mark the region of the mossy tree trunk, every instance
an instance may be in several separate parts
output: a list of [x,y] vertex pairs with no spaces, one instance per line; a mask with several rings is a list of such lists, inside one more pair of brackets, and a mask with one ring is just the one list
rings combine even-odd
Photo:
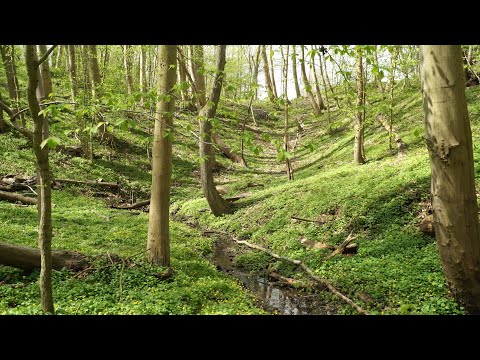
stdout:
[[465,79],[460,45],[429,45],[420,47],[420,70],[427,142],[429,151],[431,170],[431,192],[435,233],[440,256],[448,286],[456,299],[460,303],[472,314],[480,314],[480,237],[477,200],[475,186],[472,138],[464,86]]
[[306,74],[305,63],[304,45],[301,45],[301,54],[302,56],[300,61],[302,78],[307,96],[310,102],[316,116],[323,114],[319,106],[316,101],[314,96],[312,92],[312,88],[309,82]]
[[260,45],[261,47],[261,51],[263,66],[264,75],[265,79],[265,83],[269,99],[271,102],[275,103],[276,97],[273,90],[272,85],[269,68],[268,59],[266,52],[266,46],[264,45]]

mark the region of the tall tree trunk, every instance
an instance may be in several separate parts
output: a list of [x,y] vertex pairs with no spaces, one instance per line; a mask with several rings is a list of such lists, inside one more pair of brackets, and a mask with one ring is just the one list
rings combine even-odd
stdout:
[[361,107],[364,106],[363,99],[364,101],[363,85],[364,87],[363,75],[362,54],[361,49],[357,44],[355,51],[355,62],[356,83],[357,87],[355,116],[354,125],[355,136],[354,141],[354,163],[358,165],[364,163],[365,161],[363,154],[364,130],[364,126],[362,116],[362,111]]
[[[326,109],[325,103],[324,105],[323,99],[321,95],[319,83],[315,66],[315,58],[314,54],[312,54],[311,59],[311,71],[313,72],[315,87],[318,105],[321,111]],[[313,47],[312,45],[312,49],[313,51]]]
[[131,50],[130,45],[123,45],[124,62],[125,76],[127,87],[127,91],[129,95],[131,95],[133,91],[133,81],[131,73],[131,66],[132,68],[131,61]]
[[152,154],[152,181],[147,245],[149,262],[170,268],[169,212],[172,166],[172,144],[171,135],[173,131],[173,115],[175,104],[173,89],[176,82],[176,45],[160,45],[158,59],[158,82],[157,89],[160,99],[157,103],[157,113],[154,128],[154,138]]
[[[381,79],[378,72],[377,71],[374,75],[374,79],[380,92],[381,93],[383,98],[385,98],[384,92],[385,90],[382,83]],[[374,48],[374,57],[373,55],[374,67],[375,65],[379,72],[380,70],[380,68],[378,60],[378,49],[377,51],[378,45],[375,45]]]
[[223,81],[223,74],[225,66],[225,62],[226,45],[219,45],[216,49],[216,70],[209,99],[201,109],[199,113],[200,131],[200,140],[199,144],[200,156],[203,160],[200,166],[202,189],[212,212],[216,217],[231,212],[230,204],[222,198],[215,187],[212,170],[213,162],[213,148],[211,143],[212,139],[211,133],[212,127],[210,119],[214,118],[220,97]]
[[92,94],[94,98],[99,98],[101,94],[101,88],[100,90],[101,80],[98,59],[96,45],[88,45],[88,50],[90,70],[90,75],[92,87]]
[[[47,59],[40,65],[40,69],[41,77],[43,84],[43,88],[45,97],[49,97],[49,96],[53,91],[51,73],[50,71],[48,59]],[[47,46],[45,45],[38,45],[38,51],[41,56],[43,56],[47,51]]]
[[[7,81],[9,94],[10,98],[14,103],[14,108],[17,113],[19,110],[19,99],[20,101],[18,79],[16,73],[15,61],[14,54],[14,45],[0,45],[0,50],[3,64],[4,64]],[[25,117],[22,115],[21,117],[23,126],[25,126]]]
[[[78,91],[78,82],[77,75],[76,56],[75,52],[76,46],[74,45],[66,45],[67,59],[67,65],[71,86],[71,90],[72,102],[76,103],[77,99]],[[84,156],[86,159],[90,159],[90,151],[89,138],[85,131],[86,126],[84,117],[76,115],[76,121],[79,126],[79,137],[81,144]],[[76,111],[76,104],[74,104],[74,108]]]
[[420,45],[420,68],[427,140],[430,158],[431,172],[431,190],[434,225],[438,248],[447,283],[454,297],[472,314],[480,314],[480,240],[477,199],[475,187],[472,138],[465,93],[461,45]]
[[311,104],[314,111],[315,115],[321,115],[321,110],[316,101],[312,92],[312,88],[309,82],[306,74],[305,65],[304,45],[301,45],[301,53],[302,57],[300,62],[302,78],[307,96]]
[[394,88],[395,74],[398,55],[398,47],[394,46],[391,56],[391,62],[389,78],[389,82],[390,86],[389,90],[390,100],[389,135],[389,148],[391,152],[393,148],[393,129],[392,131],[393,126],[394,104]]
[[261,50],[265,80],[266,89],[267,89],[268,96],[271,102],[275,103],[276,98],[273,91],[271,77],[270,79],[270,74],[268,60],[266,52],[266,46],[264,45],[259,45],[261,46]]
[[145,99],[144,93],[147,91],[146,72],[146,49],[145,45],[140,45],[140,80],[139,84],[140,88],[140,92],[142,93],[141,98],[141,105],[143,106]]
[[[289,49],[289,45],[287,45],[285,57],[281,46],[282,55],[284,63],[283,70],[283,82],[284,104],[285,117],[284,128],[284,147],[286,154],[289,150],[289,141],[288,132],[289,128],[288,99],[288,63]],[[287,176],[289,180],[293,180],[293,173],[290,160],[288,156],[286,156],[286,162]]]
[[275,79],[274,70],[274,64],[273,59],[274,53],[272,45],[270,45],[269,57],[270,61],[270,66],[271,76],[270,74],[272,89],[273,89],[273,93],[276,99],[277,97],[278,99],[278,94],[277,92]]
[[328,127],[330,131],[331,129],[331,118],[329,102],[327,88],[323,68],[321,51],[317,48],[317,52],[319,59],[319,65],[320,71],[323,87],[325,91],[326,105],[328,123]]
[[[323,69],[326,81],[334,99],[336,103],[338,109],[340,109],[340,104],[337,96],[331,84],[328,74],[326,63],[326,59],[324,56],[324,51],[326,51],[322,45],[319,54],[320,62],[321,66],[323,63]],[[332,67],[332,72],[333,70],[333,65]]]
[[56,56],[55,61],[53,65],[54,68],[58,69],[61,63],[61,56],[64,46],[62,45],[58,45],[56,51]]
[[297,59],[296,61],[297,56],[296,49],[296,45],[293,45],[292,62],[292,70],[294,82],[296,97],[299,98],[301,97],[301,94],[298,80],[297,67]]
[[[3,109],[0,108],[0,134],[6,132],[8,130],[8,126],[4,119],[4,114]],[[3,101],[1,94],[0,95],[0,101],[4,102]]]
[[204,59],[203,46],[201,45],[194,45],[191,60],[192,72],[193,74],[196,88],[197,104],[199,104],[199,110],[205,106],[206,102],[206,92],[205,77],[200,68],[203,67],[203,57]]
[[251,85],[255,88],[254,95],[253,93],[254,98],[257,98],[258,90],[258,78],[260,59],[261,48],[259,44],[257,50],[254,61],[252,77]]
[[36,94],[39,78],[38,63],[35,45],[26,45],[26,64],[29,81],[28,84],[27,96],[31,115],[34,121],[33,142],[33,146],[36,159],[38,179],[38,186],[37,190],[38,194],[39,218],[39,246],[41,254],[40,288],[42,311],[48,313],[54,313],[51,276],[52,274],[52,255],[51,250],[52,232],[51,209],[51,180],[49,164],[48,145],[42,149],[40,145],[42,141],[42,130],[44,122],[43,116],[39,115],[40,107]]

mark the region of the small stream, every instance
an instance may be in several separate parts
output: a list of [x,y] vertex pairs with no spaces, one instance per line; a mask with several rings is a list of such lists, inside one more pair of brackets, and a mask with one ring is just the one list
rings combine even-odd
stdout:
[[238,279],[254,296],[261,304],[263,308],[271,313],[286,315],[332,315],[337,314],[337,309],[335,305],[329,304],[318,294],[303,291],[288,287],[283,286],[279,283],[270,281],[261,275],[249,273],[234,265],[233,260],[235,256],[235,246],[239,246],[231,240],[222,237],[217,239],[215,250],[212,256],[211,261],[216,265],[218,269]]

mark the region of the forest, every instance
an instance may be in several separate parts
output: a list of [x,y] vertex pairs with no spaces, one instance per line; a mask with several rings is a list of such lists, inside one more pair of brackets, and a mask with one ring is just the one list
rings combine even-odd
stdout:
[[480,184],[480,46],[474,45],[11,45],[0,45],[2,64],[0,68],[0,315],[129,315],[457,315],[480,314],[480,232],[477,188]]

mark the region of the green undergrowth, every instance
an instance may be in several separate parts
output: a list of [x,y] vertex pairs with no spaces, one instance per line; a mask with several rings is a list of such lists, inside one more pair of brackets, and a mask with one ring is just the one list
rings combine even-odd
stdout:
[[[201,236],[204,229],[220,230],[265,246],[281,255],[301,260],[319,276],[324,277],[372,314],[458,314],[464,312],[453,300],[446,287],[434,239],[421,233],[418,228],[418,215],[429,194],[429,161],[424,139],[422,102],[418,84],[412,83],[401,90],[396,90],[394,126],[407,146],[404,158],[400,160],[389,150],[388,135],[376,118],[380,113],[389,114],[381,101],[367,107],[365,134],[366,165],[358,166],[352,164],[353,153],[352,104],[347,107],[341,95],[342,108],[331,111],[330,125],[325,112],[319,118],[313,115],[306,99],[293,99],[290,111],[289,139],[291,147],[296,141],[292,159],[295,179],[289,182],[286,178],[284,161],[277,157],[275,141],[283,139],[283,112],[266,101],[254,101],[258,126],[253,126],[246,102],[221,101],[214,128],[228,145],[239,152],[242,132],[246,140],[244,148],[248,168],[232,163],[217,152],[216,159],[221,166],[214,179],[226,197],[244,193],[246,197],[234,203],[234,213],[217,218],[210,214],[200,188],[198,149],[194,136],[185,136],[190,128],[196,129],[196,119],[184,112],[175,120],[179,132],[174,134],[171,209],[176,218],[199,224],[199,228],[191,228],[177,221],[171,221],[171,246],[174,277],[162,281],[152,275],[163,270],[147,264],[143,250],[146,244],[148,217],[146,213],[110,209],[104,197],[91,187],[67,186],[53,192],[53,247],[103,257],[94,265],[99,269],[77,280],[68,270],[54,271],[54,298],[58,314],[264,314],[238,281],[218,271],[207,259],[214,247],[214,239]],[[151,122],[138,118],[128,129],[113,129],[117,140],[114,149],[96,143],[94,163],[51,150],[51,166],[54,177],[119,182],[124,198],[147,199],[150,191]],[[27,274],[10,267],[0,267],[0,314],[39,314],[38,272]],[[0,202],[0,240],[14,244],[36,246],[37,209]],[[11,174],[33,176],[35,172],[33,152],[25,140],[12,134],[1,134],[0,139],[0,175]],[[283,275],[302,279],[305,275],[295,267],[254,251],[248,251],[234,259],[237,264],[253,271],[263,271],[267,266]],[[299,241],[304,238],[333,245],[339,245],[351,231],[357,236],[358,254],[351,256],[340,255],[324,262],[328,251],[307,248]],[[480,135],[480,90],[469,87],[466,91],[472,126],[476,175],[479,181]],[[106,253],[132,258],[129,264],[107,265]],[[323,225],[291,220],[292,215],[308,219],[322,219]],[[352,307],[343,304],[339,313],[354,314]],[[305,130],[297,135],[296,118],[304,124]],[[64,144],[77,144],[75,139],[64,137]],[[361,300],[366,292],[371,301]]]

